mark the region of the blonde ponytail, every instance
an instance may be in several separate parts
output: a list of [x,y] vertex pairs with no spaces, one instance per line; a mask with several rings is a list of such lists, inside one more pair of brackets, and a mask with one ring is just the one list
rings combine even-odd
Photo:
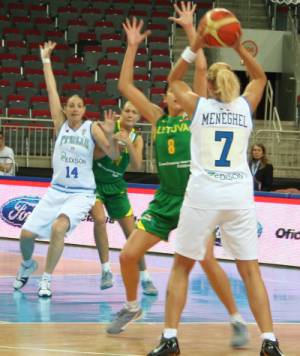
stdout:
[[240,85],[239,81],[237,77],[231,69],[229,65],[220,62],[214,64],[209,68],[208,73],[208,79],[212,85],[212,93],[215,98],[223,102],[231,102],[240,95]]

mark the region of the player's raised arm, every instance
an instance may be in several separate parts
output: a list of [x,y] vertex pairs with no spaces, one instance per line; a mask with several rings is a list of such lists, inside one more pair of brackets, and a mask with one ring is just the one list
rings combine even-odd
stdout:
[[246,97],[250,105],[252,112],[255,111],[263,95],[267,80],[265,73],[262,67],[250,53],[241,45],[239,40],[234,48],[242,60],[249,74],[250,81],[245,90],[242,96]]
[[162,110],[157,106],[151,103],[149,99],[144,94],[144,93],[137,88],[134,83],[134,63],[139,44],[143,42],[150,33],[150,31],[142,32],[143,20],[139,21],[134,17],[132,21],[126,18],[126,22],[122,24],[127,36],[127,46],[121,70],[118,87],[123,96],[125,96],[138,110],[142,116],[152,124],[162,115]]
[[55,131],[58,131],[65,120],[65,115],[64,115],[57,89],[56,81],[54,75],[51,63],[51,54],[55,47],[57,43],[50,41],[45,42],[43,46],[40,46],[41,58],[43,65],[44,76],[46,84],[49,101],[49,105],[52,119],[54,124]]

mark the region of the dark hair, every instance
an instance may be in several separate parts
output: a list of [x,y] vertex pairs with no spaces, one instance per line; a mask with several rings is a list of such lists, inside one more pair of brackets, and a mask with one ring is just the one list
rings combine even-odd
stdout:
[[64,103],[64,107],[67,105],[70,99],[75,97],[81,100],[82,100],[84,106],[85,106],[85,102],[83,97],[82,97],[78,94],[74,94],[68,97],[67,98],[66,102]]
[[266,148],[263,144],[259,143],[255,143],[257,144],[253,144],[251,148],[251,160],[253,160],[253,155],[252,153],[255,146],[259,147],[259,149],[260,147],[263,153],[263,157],[260,160],[262,164],[262,166],[265,166],[268,162],[268,160],[266,156]]

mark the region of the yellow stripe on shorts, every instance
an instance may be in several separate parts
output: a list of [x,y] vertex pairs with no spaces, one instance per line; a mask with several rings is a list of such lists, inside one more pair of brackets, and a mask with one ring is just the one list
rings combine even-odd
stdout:
[[140,229],[144,231],[146,231],[145,227],[144,226],[144,225],[140,219],[137,223],[137,225],[136,225],[138,229]]
[[125,216],[125,217],[132,216],[133,215],[133,211],[132,207],[131,207],[128,212]]

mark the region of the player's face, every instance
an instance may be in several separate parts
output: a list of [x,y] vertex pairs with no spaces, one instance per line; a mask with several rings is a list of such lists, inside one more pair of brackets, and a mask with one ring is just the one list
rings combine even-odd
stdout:
[[170,89],[168,89],[165,97],[165,101],[167,105],[169,112],[173,114],[170,115],[173,115],[182,111],[182,108],[176,99],[176,98],[172,90]]
[[254,147],[253,145],[252,151],[252,155],[253,159],[257,160],[261,159],[264,155],[263,151],[261,147],[255,145]]
[[78,122],[81,121],[85,113],[85,106],[83,101],[80,97],[76,96],[71,96],[68,100],[64,109],[64,112],[68,120],[70,120],[74,122]]
[[140,117],[138,110],[135,107],[135,106],[128,102],[127,102],[123,108],[121,114],[121,118],[120,118],[123,125],[129,127],[133,127],[139,119]]

